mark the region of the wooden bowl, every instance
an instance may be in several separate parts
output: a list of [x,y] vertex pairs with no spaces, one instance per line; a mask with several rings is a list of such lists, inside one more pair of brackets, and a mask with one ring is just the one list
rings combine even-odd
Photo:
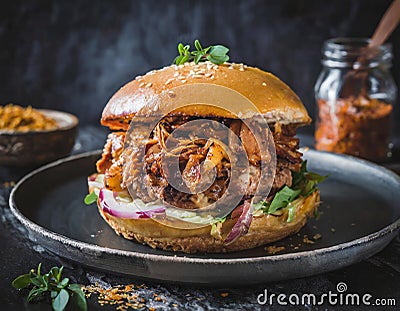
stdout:
[[58,123],[58,128],[51,130],[43,130],[23,132],[4,130],[0,130],[0,165],[24,166],[37,165],[47,163],[66,156],[70,154],[74,144],[77,132],[77,127],[79,122],[77,117],[71,114],[64,112],[52,110],[38,109],[39,111],[52,118]]

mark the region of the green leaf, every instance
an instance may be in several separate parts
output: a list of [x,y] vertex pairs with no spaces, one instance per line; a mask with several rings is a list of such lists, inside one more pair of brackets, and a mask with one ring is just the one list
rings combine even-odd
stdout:
[[316,173],[311,172],[307,172],[307,179],[313,181],[318,184],[319,183],[323,182],[325,180],[329,177],[329,175],[323,176]]
[[203,56],[203,55],[199,53],[199,54],[196,55],[194,59],[195,64],[198,64]]
[[44,288],[39,288],[35,287],[33,288],[32,288],[28,295],[27,300],[29,302],[33,301],[36,298],[42,295],[42,293],[46,291],[46,289]]
[[82,311],[86,311],[87,309],[87,304],[85,296],[82,290],[80,285],[76,284],[70,284],[68,287],[68,288],[72,293],[71,299],[74,304]]
[[227,216],[223,217],[219,217],[215,218],[211,221],[211,224],[215,224],[219,222],[224,223],[226,220]]
[[261,202],[251,204],[253,205],[253,215],[258,211],[260,211],[260,209],[263,213],[268,214],[268,210],[270,206],[271,203],[267,201],[259,201]]
[[84,199],[84,203],[87,205],[89,205],[96,202],[98,198],[98,197],[94,191],[93,190],[90,194],[86,195]]
[[299,172],[292,171],[292,187],[295,188],[303,181],[305,177],[304,175],[307,171],[307,161],[303,161],[301,167],[301,168]]
[[62,274],[64,268],[62,265],[58,272],[57,277],[57,281],[60,282]]
[[29,274],[25,274],[18,277],[12,282],[12,286],[18,289],[22,289],[32,284],[35,286],[30,291],[27,298],[27,302],[31,302],[37,298],[45,294],[50,295],[52,302],[52,306],[55,311],[60,311],[65,309],[71,296],[71,298],[79,309],[85,311],[87,310],[86,299],[80,285],[76,284],[69,284],[70,281],[68,277],[62,279],[62,275],[64,267],[59,268],[53,266],[47,274],[41,274],[41,264],[39,264],[36,275],[35,270],[30,270]]
[[303,196],[307,196],[314,192],[316,189],[318,184],[323,181],[328,177],[326,176],[322,176],[315,173],[308,172],[305,174],[305,178],[306,178],[303,184],[302,194]]
[[216,64],[221,64],[229,60],[229,56],[227,54],[229,49],[221,45],[211,46],[204,48],[200,44],[199,40],[196,39],[194,43],[195,47],[195,51],[190,51],[190,45],[183,46],[182,42],[178,44],[178,49],[179,55],[174,59],[173,64],[180,65],[186,62],[193,61],[197,64],[202,61],[208,60]]
[[220,60],[216,58],[212,57],[214,56],[208,55],[207,55],[206,59],[211,62],[216,64],[220,64]]
[[183,56],[182,55],[178,55],[180,56],[177,56],[174,60],[172,64],[179,65],[180,61],[181,60]]
[[215,45],[217,46],[212,46],[211,51],[210,49],[210,54],[215,57],[221,57],[226,56],[226,55],[229,51],[229,49],[224,46],[220,45]]
[[184,62],[188,61],[189,57],[188,55],[180,55],[182,56],[178,56],[175,63],[176,65],[180,65],[186,63]]
[[184,47],[182,43],[179,43],[178,46],[178,51],[180,55],[184,55],[185,52]]
[[52,304],[53,309],[56,311],[63,311],[68,303],[69,299],[69,294],[65,289],[61,289],[57,296],[53,299]]
[[202,51],[203,50],[201,45],[199,41],[199,40],[196,39],[194,42],[195,47],[198,51]]
[[180,56],[176,62],[176,65],[180,65],[184,63],[188,60],[189,57],[187,55],[183,55],[181,56]]
[[291,203],[291,201],[288,205],[288,215],[287,222],[290,223],[294,218],[296,212],[297,206],[294,204]]
[[52,278],[56,281],[58,282],[59,268],[57,267],[53,267],[50,269],[49,276]]
[[275,194],[272,202],[264,201],[260,201],[259,203],[253,204],[255,210],[261,210],[265,213],[273,214],[278,210],[285,207],[288,207],[288,222],[292,221],[294,215],[296,207],[291,205],[290,203],[300,196],[306,197],[312,193],[317,189],[317,185],[324,180],[330,175],[324,176],[311,172],[307,171],[307,161],[304,161],[299,172],[292,171],[292,186],[290,189],[287,185]]
[[274,198],[271,203],[269,207],[268,212],[270,214],[276,212],[277,210],[287,206],[287,205],[299,196],[301,192],[301,190],[294,190],[290,188],[286,185],[285,187],[275,194]]
[[218,64],[223,64],[225,62],[229,60],[229,56],[225,55],[226,56],[221,56],[215,57],[210,54],[207,56],[207,60],[209,60],[211,62],[220,65]]
[[56,283],[59,283],[61,280],[61,278],[64,267],[63,266],[60,268],[56,267],[52,267],[49,273],[49,275],[53,278]]
[[188,61],[190,56],[188,55],[187,55],[183,56],[183,57],[180,64],[182,64]]
[[65,278],[56,286],[59,288],[64,288],[68,285],[69,281],[69,278]]
[[312,193],[316,190],[317,185],[325,180],[329,175],[323,176],[316,173],[310,172],[307,169],[307,161],[304,161],[299,172],[293,172],[292,170],[292,188],[295,189],[300,189],[301,191],[301,195],[306,196],[310,195]]
[[41,287],[43,284],[42,280],[40,276],[36,276],[38,277],[31,278],[31,283],[35,285],[36,286]]
[[41,269],[42,263],[39,263],[37,270],[37,275],[40,276],[41,274]]
[[42,276],[42,280],[43,282],[46,286],[47,287],[48,287],[50,276],[50,274],[46,274]]
[[26,287],[31,284],[31,281],[30,274],[23,274],[25,275],[21,275],[13,280],[12,282],[12,286],[17,289],[22,289]]
[[229,61],[229,57],[230,56],[226,55],[224,56],[221,58],[220,58],[223,64],[224,63],[226,62]]

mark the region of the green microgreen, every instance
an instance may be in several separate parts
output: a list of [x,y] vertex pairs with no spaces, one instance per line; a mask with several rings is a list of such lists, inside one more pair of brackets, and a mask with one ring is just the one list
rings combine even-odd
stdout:
[[30,287],[30,291],[27,297],[27,302],[33,302],[50,295],[53,310],[58,311],[64,311],[69,301],[72,301],[79,310],[86,311],[87,309],[87,305],[85,296],[79,284],[71,284],[69,278],[62,278],[63,267],[60,268],[56,267],[51,268],[47,274],[41,274],[41,262],[36,271],[33,269],[27,274],[19,276],[13,280],[12,285],[16,289],[21,290]]
[[230,57],[226,54],[230,51],[228,48],[222,45],[209,46],[204,49],[197,38],[194,42],[195,50],[190,51],[191,47],[190,45],[184,45],[181,43],[178,44],[178,51],[179,55],[174,59],[173,64],[179,65],[189,62],[193,61],[196,65],[200,62],[209,61],[216,64],[222,64],[228,61]]
[[87,205],[89,205],[96,202],[98,198],[98,195],[94,192],[96,191],[92,191],[91,193],[86,195],[84,199],[84,203]]

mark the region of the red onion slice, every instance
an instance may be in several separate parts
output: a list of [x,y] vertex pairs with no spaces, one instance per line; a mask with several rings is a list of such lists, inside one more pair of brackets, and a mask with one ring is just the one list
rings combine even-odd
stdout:
[[225,245],[228,245],[232,243],[236,240],[241,236],[246,234],[248,231],[253,218],[252,213],[252,211],[250,201],[245,201],[243,205],[243,209],[241,214],[237,221],[228,235],[224,242]]
[[102,188],[99,193],[99,204],[103,211],[108,214],[115,217],[129,219],[135,219],[152,218],[158,216],[165,216],[165,207],[144,206],[143,208],[139,208],[135,203],[129,203],[118,202],[116,199],[117,194],[109,190]]

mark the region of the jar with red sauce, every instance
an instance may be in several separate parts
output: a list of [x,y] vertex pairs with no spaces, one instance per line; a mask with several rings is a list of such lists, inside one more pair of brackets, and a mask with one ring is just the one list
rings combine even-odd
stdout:
[[[379,47],[370,59],[363,58],[365,48],[368,44],[368,39],[354,38],[336,38],[325,41],[322,50],[323,57],[322,62],[323,67],[315,86],[315,96],[317,104],[317,115],[315,137],[316,149],[332,152],[348,154],[375,161],[385,161],[390,155],[389,147],[391,128],[391,117],[397,94],[397,88],[390,71],[392,63],[392,49],[390,44],[386,44]],[[356,75],[353,68],[357,68]]]

